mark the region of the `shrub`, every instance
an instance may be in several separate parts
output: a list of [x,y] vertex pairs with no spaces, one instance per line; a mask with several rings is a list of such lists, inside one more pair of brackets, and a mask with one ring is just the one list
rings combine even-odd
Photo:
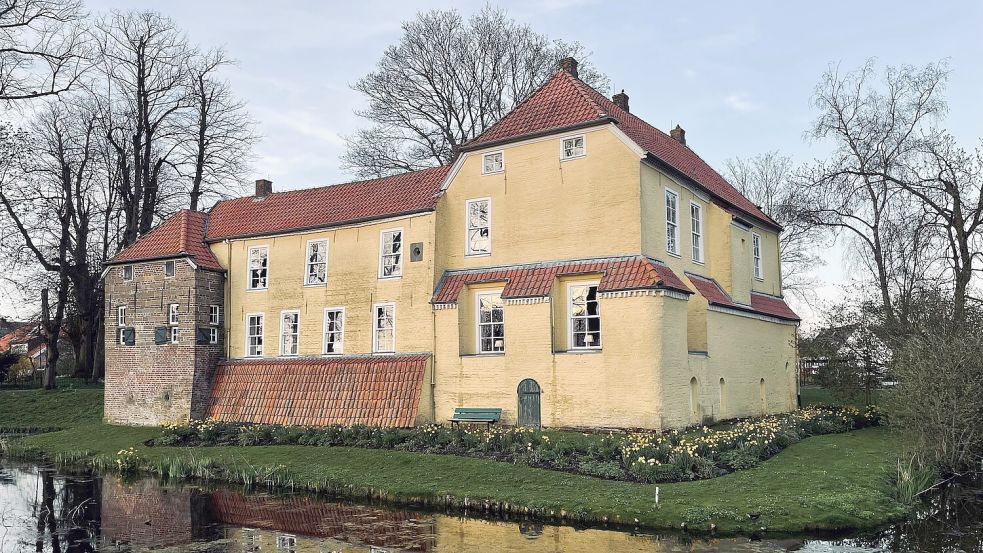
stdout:
[[578,469],[580,473],[591,476],[607,479],[622,479],[624,476],[624,470],[620,463],[608,461],[585,460],[578,463]]

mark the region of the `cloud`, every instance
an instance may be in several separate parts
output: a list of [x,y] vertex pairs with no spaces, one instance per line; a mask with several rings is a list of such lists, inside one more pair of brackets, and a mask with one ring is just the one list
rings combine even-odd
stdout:
[[762,109],[762,105],[749,99],[746,94],[740,93],[732,93],[724,98],[724,104],[731,109],[735,111],[744,113],[758,111]]

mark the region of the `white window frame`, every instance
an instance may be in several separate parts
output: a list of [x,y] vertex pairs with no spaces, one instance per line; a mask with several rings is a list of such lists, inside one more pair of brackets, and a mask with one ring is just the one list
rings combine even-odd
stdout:
[[[703,206],[695,201],[690,201],[691,246],[693,261],[702,264],[704,263],[704,237]],[[695,208],[697,216],[693,216]]]
[[[265,313],[247,313],[245,317],[245,357],[262,357],[265,352]],[[251,335],[251,327],[250,320],[254,317],[258,318],[259,335]],[[255,337],[259,338],[259,342],[257,345],[259,349],[259,353],[252,353],[250,340]]]
[[763,280],[764,276],[762,260],[762,247],[761,236],[757,233],[752,233],[752,263],[754,278],[758,280]]
[[[327,283],[328,255],[329,249],[328,241],[325,237],[320,239],[311,239],[306,242],[304,272],[304,287],[325,287]],[[316,243],[323,245],[324,257],[324,262],[310,262],[311,250],[311,245]],[[315,265],[324,265],[324,282],[308,282],[311,275],[310,268]]]
[[[164,278],[174,278],[176,275],[176,260],[168,260],[164,262]],[[171,269],[171,274],[168,274],[168,268],[170,265]]]
[[[117,332],[118,338],[118,344],[121,345],[127,345],[125,342],[124,335],[125,337],[125,331],[128,329],[125,327],[119,327]],[[11,349],[13,350],[13,346]]]
[[[391,301],[386,303],[379,303],[373,304],[372,313],[372,327],[373,353],[380,354],[391,354],[397,352],[396,339],[396,304]],[[378,312],[379,308],[392,307],[392,350],[380,350],[379,341],[379,333],[381,330],[378,325],[379,321]]]
[[209,327],[208,330],[209,339],[208,344],[218,344],[219,329],[216,327]]
[[[263,291],[268,290],[270,273],[270,266],[269,245],[258,245],[256,246],[251,246],[247,248],[246,265],[246,287],[247,291]],[[258,251],[260,250],[265,251],[266,255],[265,277],[263,279],[263,285],[254,287],[252,285],[252,273],[251,260],[253,251]]]
[[[582,158],[587,155],[587,145],[586,136],[583,134],[561,138],[560,143],[560,160],[562,161]],[[582,142],[581,150],[583,151],[579,154],[566,156],[566,149],[565,142],[569,140],[575,140],[580,138]]]
[[[133,270],[134,272],[134,265],[123,265],[121,268],[121,276],[123,281],[132,281],[134,275]],[[129,276],[126,274],[129,273]]]
[[[504,150],[497,150],[499,151],[488,152],[481,155],[481,169],[482,175],[500,174],[505,171]],[[500,156],[501,167],[496,170],[488,170],[486,163],[486,159],[491,156],[495,156],[496,155]]]
[[[379,258],[378,279],[394,279],[402,277],[402,269],[404,257],[405,234],[402,227],[380,230],[379,239]],[[385,235],[397,232],[400,234],[400,248],[398,254],[386,254],[384,250],[385,246]],[[398,262],[396,265],[396,273],[384,276],[384,260],[387,255],[398,255]]]
[[[586,351],[602,349],[603,341],[603,328],[600,328],[598,332],[600,337],[599,344],[590,346],[576,346],[574,327],[573,322],[574,318],[573,311],[573,299],[572,288],[581,286],[594,287],[599,287],[599,281],[580,281],[567,283],[566,312],[566,316],[568,331],[568,348],[571,350]],[[597,318],[600,326],[600,314],[599,297],[596,301],[598,302]],[[586,316],[582,317],[577,317],[586,319],[591,317]],[[598,290],[596,295],[600,295]]]
[[180,321],[179,317],[180,313],[179,310],[180,304],[176,303],[170,303],[168,306],[168,324],[172,326],[178,325]]
[[[492,202],[490,197],[485,197],[481,198],[467,199],[465,209],[465,255],[474,257],[489,256],[492,252],[491,239],[492,241]],[[488,247],[487,251],[474,251],[471,247],[470,234],[473,228],[478,229],[482,227],[471,227],[471,219],[470,215],[471,209],[471,205],[480,202],[487,202],[488,222],[487,221],[488,237]]]
[[127,305],[119,305],[117,308],[117,327],[126,327],[126,315]]
[[208,320],[210,325],[217,325],[221,324],[220,311],[220,305],[209,305],[209,316]]
[[178,344],[180,339],[180,331],[179,327],[175,326],[171,326],[169,329],[169,344]]
[[[300,311],[296,309],[289,310],[282,310],[279,317],[280,327],[278,345],[278,354],[282,357],[297,357],[300,353],[299,342],[301,333],[300,322]],[[296,325],[297,329],[294,344],[296,349],[296,353],[289,353],[284,351],[284,332],[285,328],[284,321],[284,317],[289,314],[296,315]]]
[[[666,239],[666,251],[671,255],[676,256],[680,256],[679,249],[679,193],[669,188],[665,188],[664,205],[665,203]],[[669,199],[671,195],[674,200],[674,207],[673,209],[674,219],[670,219],[669,214]],[[672,231],[672,240],[670,243],[670,228]]]
[[[505,341],[504,301],[501,299],[502,290],[483,292],[475,294],[475,317],[476,347],[475,351],[479,354],[487,354],[492,355],[505,353]],[[502,319],[501,323],[496,323],[492,321],[488,323],[482,323],[481,318],[481,298],[491,296],[497,296],[502,304]],[[483,326],[491,326],[493,327],[499,324],[502,326],[502,346],[500,350],[496,350],[493,335],[492,349],[486,351],[482,347],[482,341],[481,330]]]
[[[344,353],[345,331],[347,324],[345,307],[326,307],[323,311],[322,336],[322,355],[340,355]],[[340,313],[341,331],[331,331],[336,335],[335,346],[335,351],[331,352],[327,352],[328,339],[328,331],[327,327],[328,323],[328,312],[336,312]]]

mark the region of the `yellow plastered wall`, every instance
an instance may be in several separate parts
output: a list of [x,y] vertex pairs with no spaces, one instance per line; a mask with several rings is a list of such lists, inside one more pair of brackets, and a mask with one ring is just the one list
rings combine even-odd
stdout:
[[[713,211],[722,211],[706,197],[695,194],[690,189],[656,169],[646,164],[641,164],[641,223],[642,253],[665,263],[679,274],[690,272],[707,276],[712,274],[715,259],[708,253],[707,246],[718,242],[717,230],[712,224]],[[666,193],[667,189],[677,193],[678,254],[670,253],[667,248]],[[691,215],[691,206],[692,202],[702,207],[703,225],[703,263],[694,260]]]
[[[344,354],[372,353],[373,304],[392,302],[396,304],[396,348],[398,352],[431,352],[433,339],[432,310],[429,301],[432,293],[434,249],[433,245],[434,213],[429,213],[370,224],[210,244],[219,262],[228,267],[226,324],[228,357],[245,357],[245,323],[247,314],[264,313],[264,357],[276,357],[279,352],[280,313],[284,310],[300,310],[299,355],[318,355],[322,353],[323,314],[326,307],[345,307]],[[403,228],[402,278],[379,279],[380,231]],[[307,242],[316,239],[328,239],[327,284],[322,286],[304,286],[304,277]],[[247,290],[247,259],[249,246],[269,246],[268,290],[263,291]],[[411,262],[409,252],[412,243],[423,243],[423,261]]]
[[[468,153],[438,205],[438,227],[437,278],[447,268],[469,268],[544,261],[630,254],[640,252],[640,236],[631,230],[639,227],[639,157],[605,126],[570,134],[583,134],[586,140],[586,155],[582,158],[560,161],[561,135],[502,147],[505,171],[497,174],[482,175],[482,154],[496,149]],[[467,199],[491,198],[491,255],[465,256],[465,208]]]
[[[563,352],[570,349],[571,333],[569,314],[569,304],[570,300],[569,285],[584,283],[598,283],[603,276],[602,274],[584,274],[581,275],[562,277],[555,280],[551,290],[553,323],[554,329],[552,342],[554,351]],[[602,325],[608,314],[601,311],[603,304],[599,302],[598,307]],[[607,337],[602,327],[602,336],[601,340],[603,345]]]
[[504,287],[505,282],[491,282],[466,286],[459,297],[457,310],[459,318],[460,351],[462,355],[472,355],[477,353],[477,295],[485,293],[501,293]]
[[731,236],[731,288],[726,290],[734,301],[749,306],[752,277],[752,239],[751,232],[743,227],[733,224],[729,228]]
[[[761,247],[763,275],[763,279],[751,278],[751,290],[777,296],[782,294],[780,269],[779,238],[778,234],[772,231],[757,227],[751,231],[761,236]],[[748,248],[750,253],[750,240]]]

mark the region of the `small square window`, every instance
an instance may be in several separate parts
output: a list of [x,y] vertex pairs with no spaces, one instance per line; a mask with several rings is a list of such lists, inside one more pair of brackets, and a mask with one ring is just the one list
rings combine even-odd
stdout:
[[209,325],[216,325],[220,324],[220,309],[218,305],[209,305]]
[[561,159],[566,160],[585,156],[585,139],[582,135],[580,136],[566,138],[561,141]]
[[164,262],[164,275],[169,278],[175,276],[176,270],[176,262],[172,260]]
[[122,268],[122,279],[125,281],[131,281],[133,278],[133,265],[124,265]]
[[171,344],[175,344],[179,343],[180,332],[178,327],[171,327],[169,335]]
[[499,173],[504,171],[504,161],[503,152],[494,152],[492,153],[484,154],[482,166],[482,174],[490,174]]

